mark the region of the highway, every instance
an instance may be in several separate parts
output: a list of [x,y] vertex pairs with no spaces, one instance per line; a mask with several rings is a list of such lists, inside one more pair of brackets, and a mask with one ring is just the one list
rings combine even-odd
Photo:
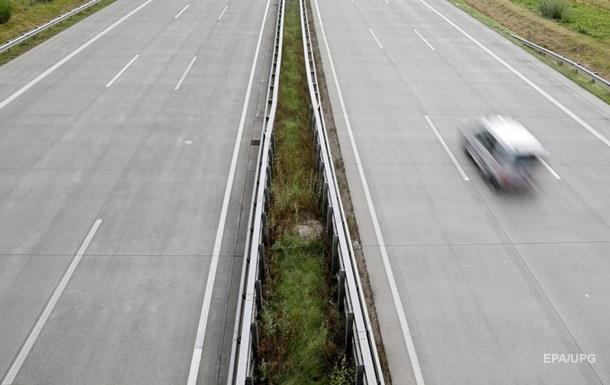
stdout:
[[[610,107],[585,91],[445,0],[312,0],[312,8],[326,81],[380,324],[393,385],[610,384],[610,203]],[[487,185],[461,149],[457,125],[465,118],[496,114],[510,115],[526,125],[551,153],[532,192],[515,194],[497,192]],[[595,355],[576,363],[549,362],[550,354]]]
[[270,62],[276,4],[270,1],[119,0],[0,68],[0,377],[3,385],[225,384],[243,252],[244,234],[257,147],[250,142],[259,138]]

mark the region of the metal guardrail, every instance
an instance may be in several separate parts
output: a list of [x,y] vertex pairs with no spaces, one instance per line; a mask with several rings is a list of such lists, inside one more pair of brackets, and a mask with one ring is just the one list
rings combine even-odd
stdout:
[[93,0],[81,5],[66,13],[55,18],[50,21],[35,28],[25,33],[20,36],[1,45],[0,46],[0,54],[10,49],[35,36],[43,31],[56,25],[64,21],[74,15],[83,11],[96,4],[102,0]]
[[299,0],[306,72],[310,97],[311,125],[314,137],[318,170],[321,204],[326,215],[328,236],[330,241],[331,268],[337,280],[338,294],[337,303],[345,321],[345,349],[355,366],[355,385],[385,385],[363,291],[338,186],[327,133],[317,78],[315,58],[313,53],[306,2]]
[[[354,255],[337,184],[318,91],[317,79],[305,4],[301,1],[301,18],[306,69],[311,105],[311,125],[316,147],[316,158],[318,162],[319,196],[327,218],[327,230],[330,241],[331,266],[338,282],[338,293],[337,304],[344,315],[345,325],[345,349],[355,366],[355,384],[360,385],[385,385]],[[262,283],[264,279],[265,251],[267,245],[267,218],[274,147],[273,130],[277,101],[282,52],[285,0],[279,0],[275,41],[260,148],[255,175],[255,184],[248,224],[245,255],[242,271],[228,378],[228,385],[253,385],[259,339],[257,318],[262,306]]]
[[282,54],[284,23],[285,0],[279,0],[274,44],[267,96],[267,104],[265,109],[263,127],[255,175],[255,183],[248,223],[248,227],[237,309],[227,385],[252,385],[254,381],[254,371],[256,364],[257,349],[259,337],[257,319],[262,306],[262,280],[264,279],[265,247],[267,240],[267,216],[270,197],[270,186],[273,162],[274,142],[274,135],[273,131],[278,99],[279,84]]
[[578,71],[583,73],[591,78],[591,80],[605,86],[610,90],[610,81],[609,81],[598,75],[594,72],[586,68],[580,64],[572,60],[534,43],[527,40],[515,34],[511,34],[512,37],[527,46],[542,53],[542,54],[550,56],[556,59],[561,63],[564,63],[572,66]]

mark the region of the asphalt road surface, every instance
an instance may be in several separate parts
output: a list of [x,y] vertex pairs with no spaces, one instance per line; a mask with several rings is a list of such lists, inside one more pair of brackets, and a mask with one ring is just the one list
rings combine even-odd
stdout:
[[[536,384],[559,385],[610,384],[610,146],[610,107],[444,0],[317,0],[312,8],[337,129],[372,286],[393,384],[442,385]],[[509,115],[524,123],[551,153],[533,191],[526,194],[498,193],[487,185],[460,147],[458,124],[462,119],[491,114]],[[552,362],[551,354],[559,354],[578,363]]]
[[260,110],[264,108],[276,6],[264,0],[240,1],[202,1],[120,0],[0,68],[0,376],[3,384],[45,385],[176,384],[225,384],[243,243],[243,217],[247,215],[256,147],[250,146],[251,139],[260,137]]

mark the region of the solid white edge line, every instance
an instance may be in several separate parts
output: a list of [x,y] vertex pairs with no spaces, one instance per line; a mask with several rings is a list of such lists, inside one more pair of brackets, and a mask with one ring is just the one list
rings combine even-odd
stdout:
[[217,19],[217,21],[220,21],[224,15],[228,8],[228,5],[225,5],[225,6],[220,14]]
[[414,31],[429,47],[433,50],[435,50],[435,48],[432,44],[417,31],[417,29],[414,29]]
[[435,126],[431,120],[428,115],[424,115],[425,119],[444,149],[463,179],[464,181],[469,181],[469,179],[465,172],[444,140]]
[[112,24],[62,59],[17,91],[15,92],[0,103],[0,110],[5,107],[35,85],[47,77],[52,73],[85,49],[105,35],[110,31],[146,6],[154,0],[148,0]]
[[370,33],[381,50],[383,47],[377,37],[372,29],[372,28],[369,27],[368,29]]
[[138,59],[139,55],[135,55],[116,75],[111,79],[109,83],[107,83],[105,87],[107,88],[111,87],[114,83],[130,66]]
[[411,365],[417,385],[425,385],[424,380],[408,322],[406,318],[404,309],[398,291],[396,282],[387,251],[370,191],[353,133],[335,68],[320,12],[318,1],[314,0],[320,27],[322,37],[326,50],[331,71],[335,84],[342,112],[350,142],[352,148],[366,201],[368,207],[382,259],[386,275],[403,335]]
[[259,53],[269,8],[271,0],[267,0],[265,11],[260,30],[252,64],[244,102],[239,123],[237,136],[235,141],[227,183],[224,194],[220,217],[213,249],[212,258],[208,274],[194,348],[188,376],[187,385],[196,385],[203,348],[208,317],[210,309],[213,289],[225,225],[228,208],[239,152],[244,127]]
[[539,160],[543,165],[555,179],[560,180],[561,180],[561,178],[559,174],[542,158],[540,157],[538,157]]
[[610,147],[610,140],[603,135],[554,98],[534,83],[528,78],[502,59],[448,18],[426,2],[425,0],[418,0],[423,4],[470,40],[503,65],[536,91],[578,123],[587,130],[594,136],[607,146]]
[[179,90],[179,89],[181,86],[186,77],[192,68],[197,59],[197,56],[194,56],[190,63],[187,67],[186,69],[179,80],[174,89],[175,91]]
[[96,233],[103,219],[97,219],[92,226],[86,236],[51,296],[44,309],[10,367],[5,377],[2,382],[2,385],[11,385],[18,373],[42,330],[74,273],[89,245]]
[[179,12],[179,13],[175,15],[174,19],[178,19],[190,6],[190,4],[186,4],[182,10],[180,11]]

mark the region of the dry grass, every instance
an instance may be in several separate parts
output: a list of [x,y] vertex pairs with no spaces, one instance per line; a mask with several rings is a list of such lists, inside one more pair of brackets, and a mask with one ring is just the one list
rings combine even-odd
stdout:
[[[102,0],[96,4],[52,27],[43,31],[20,44],[0,54],[0,66],[12,60],[18,56],[42,43],[64,30],[93,14],[103,8],[111,4],[117,0]],[[0,28],[0,32],[5,32],[8,31],[3,28],[8,25],[2,25]],[[83,3],[84,1],[73,1],[73,3]],[[56,16],[57,16],[66,12],[60,12]],[[41,9],[37,9],[37,12],[41,12]],[[74,5],[75,6],[68,9],[72,9],[78,5]],[[28,31],[32,28],[28,27]],[[9,27],[11,22],[9,20]]]
[[[515,33],[527,39],[574,60],[597,72],[605,78],[610,78],[610,41],[606,37],[598,38],[574,31],[560,23],[545,18],[525,5],[519,5],[507,0],[462,0],[467,4],[498,22],[502,26]],[[594,0],[597,5],[608,6],[608,0]],[[610,19],[607,23],[610,27]]]
[[0,42],[5,42],[11,40],[20,35],[33,29],[39,25],[43,24],[58,16],[59,16],[82,4],[87,2],[87,0],[58,0],[48,1],[22,0],[12,0],[13,8],[13,13],[11,18],[8,23],[0,26]]

